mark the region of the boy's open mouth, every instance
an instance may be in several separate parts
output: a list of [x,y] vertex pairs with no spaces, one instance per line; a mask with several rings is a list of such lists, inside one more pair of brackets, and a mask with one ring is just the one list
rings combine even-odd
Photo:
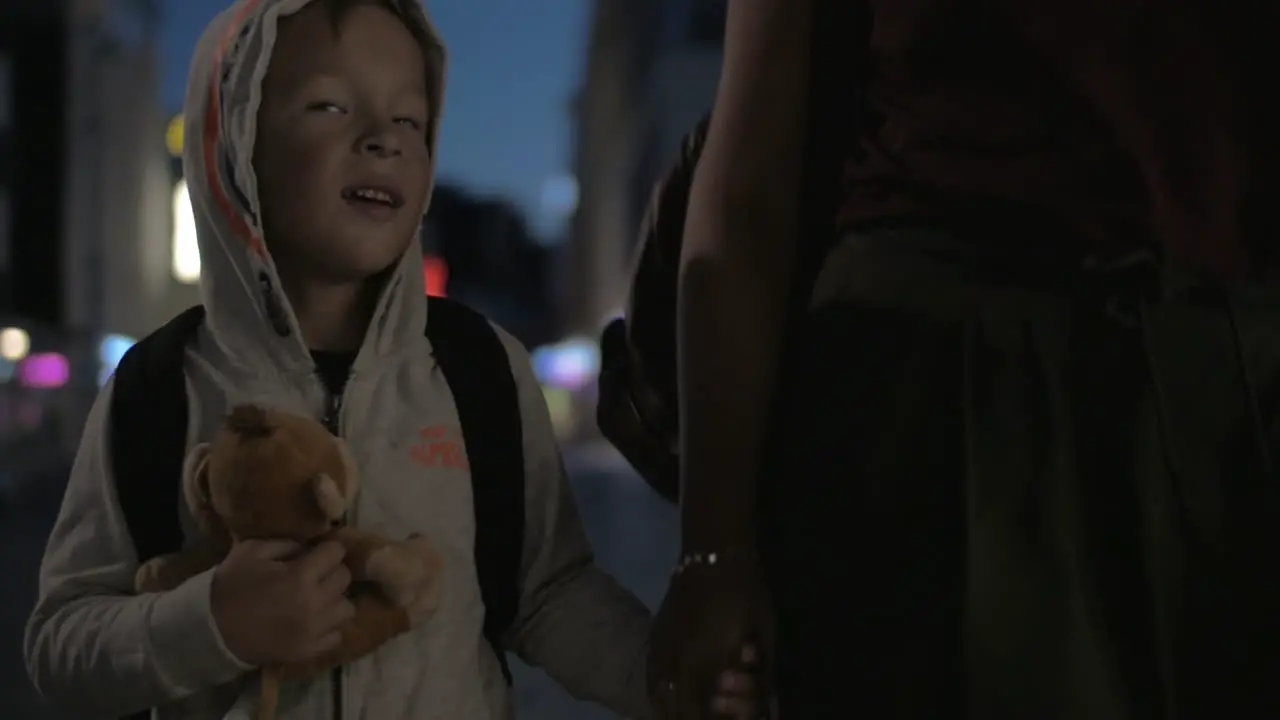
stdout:
[[382,207],[393,209],[399,209],[404,203],[403,197],[394,188],[375,186],[349,186],[342,191],[342,196],[347,202],[363,206]]

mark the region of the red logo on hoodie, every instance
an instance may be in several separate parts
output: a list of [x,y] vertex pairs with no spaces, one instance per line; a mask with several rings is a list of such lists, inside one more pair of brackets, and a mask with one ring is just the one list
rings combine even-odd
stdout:
[[410,453],[412,460],[418,465],[429,468],[441,467],[465,471],[469,469],[460,430],[444,425],[436,425],[421,429],[418,434],[418,441],[412,446]]

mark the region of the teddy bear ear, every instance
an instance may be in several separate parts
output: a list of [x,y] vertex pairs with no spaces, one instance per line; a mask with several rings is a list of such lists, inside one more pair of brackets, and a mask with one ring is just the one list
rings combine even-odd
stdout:
[[190,450],[184,459],[182,484],[185,502],[201,530],[208,533],[217,527],[217,516],[212,507],[209,493],[208,472],[210,443],[199,443]]
[[347,499],[341,492],[336,482],[325,472],[313,477],[311,485],[317,504],[328,519],[334,521],[340,520],[346,512],[348,504]]

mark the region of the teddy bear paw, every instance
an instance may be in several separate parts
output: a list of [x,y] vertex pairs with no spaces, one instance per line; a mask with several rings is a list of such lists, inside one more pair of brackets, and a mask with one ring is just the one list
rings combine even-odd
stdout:
[[369,579],[377,584],[393,602],[402,607],[409,608],[414,602],[426,578],[427,569],[419,556],[407,548],[400,545],[393,544],[378,550],[369,557],[366,570]]
[[423,535],[414,532],[402,544],[418,557],[426,571],[422,584],[418,588],[414,599],[407,607],[410,618],[415,625],[439,608],[444,562],[441,552]]

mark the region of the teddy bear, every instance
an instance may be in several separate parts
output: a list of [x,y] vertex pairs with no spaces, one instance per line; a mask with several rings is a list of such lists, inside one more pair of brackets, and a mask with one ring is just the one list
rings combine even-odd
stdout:
[[135,575],[135,588],[141,593],[167,591],[219,563],[235,542],[253,539],[289,539],[309,546],[326,540],[339,542],[346,550],[344,561],[353,579],[350,597],[356,612],[340,629],[342,641],[336,649],[303,664],[263,668],[258,720],[274,718],[281,679],[312,677],[362,657],[425,619],[437,606],[443,562],[440,553],[420,534],[398,542],[344,525],[342,521],[359,488],[360,478],[346,444],[314,420],[253,405],[233,407],[211,442],[199,444],[189,452],[184,463],[182,483],[184,499],[200,532],[198,539],[180,552],[159,556],[143,564]]

